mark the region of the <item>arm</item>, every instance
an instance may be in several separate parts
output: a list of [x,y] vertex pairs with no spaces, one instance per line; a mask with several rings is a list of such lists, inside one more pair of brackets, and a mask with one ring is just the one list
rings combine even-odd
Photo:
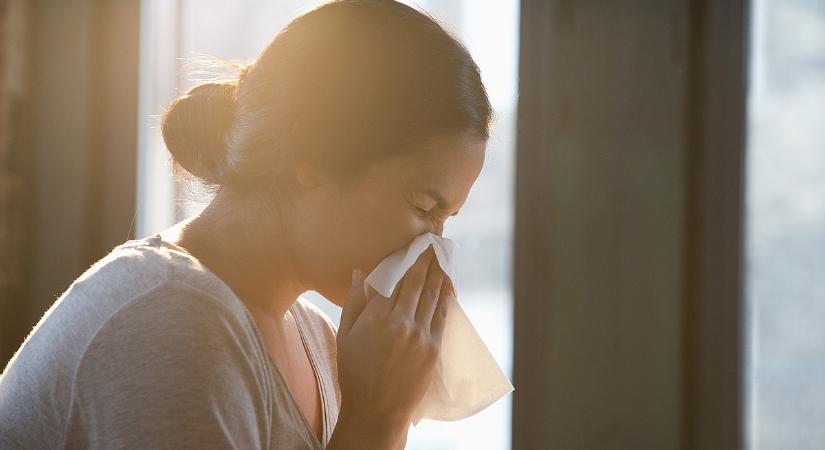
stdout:
[[180,448],[222,449],[238,448],[251,449],[266,449],[266,424],[261,422],[258,412],[266,409],[257,365],[250,363],[250,351],[241,325],[229,312],[197,292],[163,290],[155,295],[134,300],[106,321],[86,349],[72,382],[72,396],[66,434],[67,447],[98,449],[118,447],[167,449]]

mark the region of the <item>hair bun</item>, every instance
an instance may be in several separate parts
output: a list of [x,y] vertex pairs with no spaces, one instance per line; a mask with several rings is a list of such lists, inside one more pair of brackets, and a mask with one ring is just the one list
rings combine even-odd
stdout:
[[193,87],[185,94],[172,101],[163,114],[161,122],[163,140],[175,161],[188,172],[209,184],[218,185],[227,183],[228,171],[224,137],[232,125],[235,110],[236,82],[227,82],[223,83],[207,82]]

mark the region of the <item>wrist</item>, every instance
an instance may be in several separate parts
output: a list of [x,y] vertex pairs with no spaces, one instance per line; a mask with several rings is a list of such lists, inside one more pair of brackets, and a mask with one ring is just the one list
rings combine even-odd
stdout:
[[329,449],[339,450],[350,449],[375,449],[388,450],[395,449],[401,436],[406,434],[410,423],[387,417],[369,417],[363,414],[354,413],[342,407],[339,413],[337,422],[329,443]]

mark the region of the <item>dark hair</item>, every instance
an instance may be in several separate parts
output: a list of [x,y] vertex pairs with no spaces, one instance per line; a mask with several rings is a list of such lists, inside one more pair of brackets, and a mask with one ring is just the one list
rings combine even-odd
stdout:
[[399,2],[388,0],[337,0],[323,4],[295,18],[277,34],[250,65],[241,65],[233,78],[222,82],[207,82],[194,87],[171,103],[162,116],[162,136],[176,163],[209,186],[235,185],[278,192],[292,162],[305,161],[347,182],[372,163],[409,151],[413,144],[442,133],[460,133],[488,140],[493,112],[477,66],[466,48],[430,15]]

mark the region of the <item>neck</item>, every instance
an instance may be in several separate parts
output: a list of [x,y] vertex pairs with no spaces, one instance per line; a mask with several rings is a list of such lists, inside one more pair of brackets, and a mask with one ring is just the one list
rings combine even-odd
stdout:
[[168,240],[185,249],[226,283],[246,305],[256,319],[283,323],[287,311],[305,289],[292,261],[292,251],[289,245],[290,241],[286,228],[281,225],[265,230],[258,226],[259,220],[248,218],[237,205],[230,211],[232,202],[223,202],[220,194],[199,214],[170,228]]

